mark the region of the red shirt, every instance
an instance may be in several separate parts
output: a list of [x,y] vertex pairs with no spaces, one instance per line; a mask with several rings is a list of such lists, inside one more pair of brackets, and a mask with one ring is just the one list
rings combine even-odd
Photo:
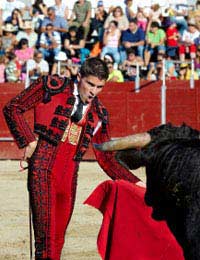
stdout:
[[169,39],[171,36],[179,34],[178,33],[178,32],[177,28],[168,28],[166,32],[167,40],[167,46],[170,47],[174,47],[178,46],[178,40],[173,38],[174,39]]

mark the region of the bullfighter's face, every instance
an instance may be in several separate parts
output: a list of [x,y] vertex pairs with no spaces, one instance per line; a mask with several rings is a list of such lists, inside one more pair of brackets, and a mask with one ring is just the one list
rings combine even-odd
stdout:
[[82,100],[84,104],[88,104],[92,102],[92,101],[95,97],[96,96],[102,91],[103,87],[104,86],[106,81],[103,79],[99,79],[98,77],[90,75],[90,76],[85,77],[80,79],[78,87],[79,88],[79,92],[81,99]]

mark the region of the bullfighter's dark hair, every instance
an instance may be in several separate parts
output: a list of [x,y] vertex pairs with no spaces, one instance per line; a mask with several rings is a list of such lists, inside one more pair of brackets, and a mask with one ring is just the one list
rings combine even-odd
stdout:
[[107,80],[109,74],[108,69],[105,62],[98,58],[94,57],[93,58],[89,58],[85,61],[81,67],[80,72],[81,76],[84,77],[93,76],[97,77],[102,80]]

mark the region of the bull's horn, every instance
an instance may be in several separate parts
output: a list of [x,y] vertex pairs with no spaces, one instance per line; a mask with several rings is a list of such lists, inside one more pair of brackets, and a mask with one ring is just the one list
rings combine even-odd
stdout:
[[101,144],[94,144],[95,149],[103,151],[112,151],[123,150],[140,147],[143,147],[148,144],[151,140],[151,139],[150,135],[146,132],[144,133],[143,133],[131,135],[106,142],[105,142]]

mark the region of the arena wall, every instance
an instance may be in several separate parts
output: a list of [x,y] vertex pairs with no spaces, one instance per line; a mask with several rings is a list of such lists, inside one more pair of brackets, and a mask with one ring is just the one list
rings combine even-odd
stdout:
[[[160,81],[153,82],[143,81],[141,85],[140,93],[136,93],[134,87],[134,83],[130,82],[126,83],[110,83],[106,85],[100,97],[101,101],[108,109],[110,116],[110,128],[112,137],[118,137],[144,131],[161,123],[161,88],[162,82]],[[189,81],[181,81],[175,80],[173,81],[167,81],[166,102],[167,106],[166,111],[166,121],[178,125],[184,122],[197,129],[200,129],[200,120],[199,116],[200,108],[200,98],[199,81],[195,81],[195,88],[190,90]],[[24,85],[20,84],[5,84],[0,84],[1,93],[0,106],[0,143],[1,147],[0,152],[0,159],[18,159],[23,157],[23,150],[19,151],[14,141],[10,140],[11,136],[5,122],[2,112],[2,108],[7,102],[24,88]],[[33,128],[33,119],[34,115],[33,111],[26,112],[26,118]],[[94,157],[91,147],[83,159],[89,160],[94,159]]]

